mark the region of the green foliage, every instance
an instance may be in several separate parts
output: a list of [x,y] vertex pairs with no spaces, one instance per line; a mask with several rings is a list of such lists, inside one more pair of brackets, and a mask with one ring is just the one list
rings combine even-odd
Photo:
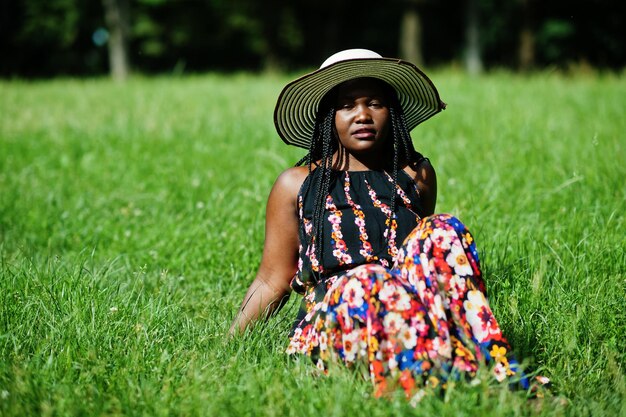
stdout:
[[370,383],[349,370],[337,368],[324,378],[307,361],[289,360],[282,351],[298,301],[295,296],[278,316],[229,343],[224,339],[228,325],[256,269],[262,251],[265,199],[277,174],[300,158],[305,151],[284,146],[273,130],[271,109],[286,78],[207,75],[177,78],[135,78],[122,85],[99,79],[0,83],[0,416],[47,415],[263,415],[271,416],[354,415],[531,416],[624,416],[626,315],[623,303],[626,296],[626,212],[623,77],[541,74],[523,77],[500,72],[472,80],[452,71],[431,74],[449,108],[412,132],[417,148],[433,160],[440,181],[438,212],[451,212],[467,222],[477,239],[493,310],[521,359],[553,380],[554,392],[543,401],[528,402],[525,393],[508,390],[485,377],[478,386],[455,385],[442,397],[427,397],[414,409],[399,395],[383,400],[372,399]]
[[80,15],[80,11],[77,0],[59,0],[51,2],[25,2],[24,6],[25,24],[20,34],[23,39],[31,39],[36,42],[38,40],[48,42],[52,41],[64,49],[73,45],[76,40],[78,32]]
[[[315,67],[332,53],[345,48],[364,47],[378,51],[387,56],[397,56],[402,17],[412,2],[397,0],[382,4],[373,0],[361,0],[358,5],[346,0],[302,0],[297,2],[242,0],[192,0],[182,1],[160,0],[123,0],[130,9],[129,54],[132,68],[139,73],[221,70],[288,70]],[[593,66],[620,70],[626,62],[626,49],[623,42],[622,18],[613,0],[505,1],[477,0],[480,40],[485,67],[513,67],[517,66],[522,22],[526,21],[533,38],[535,66],[567,68],[573,63],[587,63]],[[92,41],[93,34],[106,28],[102,1],[74,0],[48,0],[44,1],[4,2],[0,19],[0,76],[41,77],[66,74],[73,75],[104,74],[108,69],[107,45]],[[452,0],[447,2],[418,1],[423,33],[422,46],[427,65],[448,64],[462,59],[466,44],[467,0]]]
[[567,45],[568,41],[572,38],[575,33],[575,28],[572,23],[563,19],[550,19],[543,24],[537,35],[537,41],[544,56],[551,62],[561,62],[572,54]]

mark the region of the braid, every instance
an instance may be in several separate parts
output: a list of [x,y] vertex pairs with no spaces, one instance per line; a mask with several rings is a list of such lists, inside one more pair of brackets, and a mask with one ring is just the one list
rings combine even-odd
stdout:
[[[332,176],[333,155],[338,148],[338,144],[334,132],[334,123],[335,113],[334,106],[327,104],[333,101],[328,99],[329,96],[324,99],[317,116],[313,135],[307,154],[297,162],[295,166],[308,165],[309,175],[313,172],[312,165],[319,161],[317,168],[319,175],[308,184],[315,192],[312,219],[312,230],[309,238],[308,247],[314,249],[313,254],[322,266],[323,248],[324,214]],[[395,101],[389,107],[392,126],[392,142],[393,150],[392,173],[393,186],[387,223],[386,239],[389,244],[392,228],[396,218],[398,178],[400,168],[408,164],[412,165],[420,162],[424,157],[415,150],[410,134],[406,126],[405,116],[393,90],[391,94]],[[315,283],[320,280],[319,274],[312,270]]]
[[392,125],[393,141],[393,188],[391,204],[391,216],[389,220],[387,240],[389,240],[390,229],[395,218],[396,200],[399,167],[407,164],[413,166],[417,164],[422,160],[425,159],[422,154],[415,150],[412,139],[406,125],[406,119],[401,107],[397,101],[389,107]]
[[308,153],[294,164],[295,167],[301,166],[306,163],[309,164],[310,154],[310,152]]
[[294,166],[300,166],[306,163],[309,167],[309,175],[311,172],[311,164],[313,160],[313,155],[315,154],[319,144],[319,140],[316,139],[320,137],[320,122],[321,121],[317,120],[314,128],[314,132],[311,140],[309,146],[308,153],[297,162]]
[[391,223],[395,217],[396,201],[397,186],[399,158],[398,145],[398,141],[395,134],[393,136],[393,169],[392,173],[393,181],[393,188],[391,197],[390,208],[391,212],[390,213],[389,223],[391,226]]
[[[330,108],[322,120],[319,131],[320,135],[318,136],[321,141],[321,147],[320,164],[317,169],[321,170],[320,175],[317,176],[316,193],[314,203],[312,222],[313,228],[309,243],[309,247],[314,243],[314,254],[321,265],[323,253],[322,249],[323,245],[323,220],[326,203],[326,199],[330,188],[332,157],[337,146],[334,142],[333,128],[334,124],[334,108]],[[309,153],[314,154],[313,150],[319,152],[319,141],[318,146]],[[308,169],[311,170],[311,162]]]
[[[392,135],[391,135],[393,151],[392,172],[392,180],[393,178],[390,206],[390,211],[386,223],[386,236],[387,246],[389,246],[391,234],[396,215],[396,202],[400,153],[398,141],[402,142],[402,135],[401,135],[399,123],[396,122],[397,117],[396,113],[395,106],[390,106],[389,110],[390,112],[392,124]],[[392,248],[388,248],[389,252]]]
[[399,159],[405,164],[413,164],[417,163],[424,158],[423,155],[415,150],[411,137],[406,125],[405,115],[400,106],[399,105],[396,109],[394,105],[390,110],[391,112],[394,136],[401,142],[403,150],[403,154]]

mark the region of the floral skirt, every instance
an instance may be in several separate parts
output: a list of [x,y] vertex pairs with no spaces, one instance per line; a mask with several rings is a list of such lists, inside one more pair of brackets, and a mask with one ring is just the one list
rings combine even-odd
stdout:
[[481,363],[488,363],[497,381],[514,380],[524,388],[528,388],[528,382],[520,370],[487,301],[477,253],[472,235],[460,221],[449,215],[434,215],[421,220],[405,240],[391,269],[375,264],[365,264],[333,277],[320,284],[304,298],[302,319],[296,325],[287,349],[288,354],[300,353],[311,357],[319,369],[326,370],[331,362],[342,362],[349,366],[363,369],[373,382],[376,396],[401,386],[409,399],[421,395],[425,387],[445,387],[447,381],[465,376],[473,377]]

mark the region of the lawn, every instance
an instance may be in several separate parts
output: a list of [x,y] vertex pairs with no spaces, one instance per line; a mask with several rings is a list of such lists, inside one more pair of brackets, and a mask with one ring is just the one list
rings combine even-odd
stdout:
[[439,175],[438,212],[449,212],[461,218],[476,235],[491,305],[519,357],[553,381],[552,394],[542,401],[528,401],[525,393],[494,384],[485,374],[478,385],[456,384],[442,396],[425,397],[414,409],[400,396],[379,400],[372,398],[370,383],[341,367],[320,378],[308,362],[289,359],[283,352],[291,318],[298,306],[295,296],[275,318],[227,344],[227,328],[254,274],[262,251],[265,201],[276,176],[303,156],[303,150],[284,145],[273,129],[272,114],[276,96],[289,77],[209,74],[181,77],[137,77],[122,85],[105,79],[37,81],[0,81],[0,415],[257,416],[431,415],[450,416],[549,416],[626,415],[626,182],[626,78],[622,75],[541,73],[524,76],[498,72],[472,79],[449,69],[430,74],[449,108],[412,132],[417,149],[429,156]]

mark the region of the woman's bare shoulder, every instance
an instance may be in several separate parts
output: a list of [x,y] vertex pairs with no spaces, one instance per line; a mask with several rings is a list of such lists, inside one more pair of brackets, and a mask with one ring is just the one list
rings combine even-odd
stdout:
[[308,166],[300,166],[296,167],[292,167],[285,170],[279,175],[274,185],[274,190],[283,193],[293,196],[296,196],[309,173],[309,170]]

